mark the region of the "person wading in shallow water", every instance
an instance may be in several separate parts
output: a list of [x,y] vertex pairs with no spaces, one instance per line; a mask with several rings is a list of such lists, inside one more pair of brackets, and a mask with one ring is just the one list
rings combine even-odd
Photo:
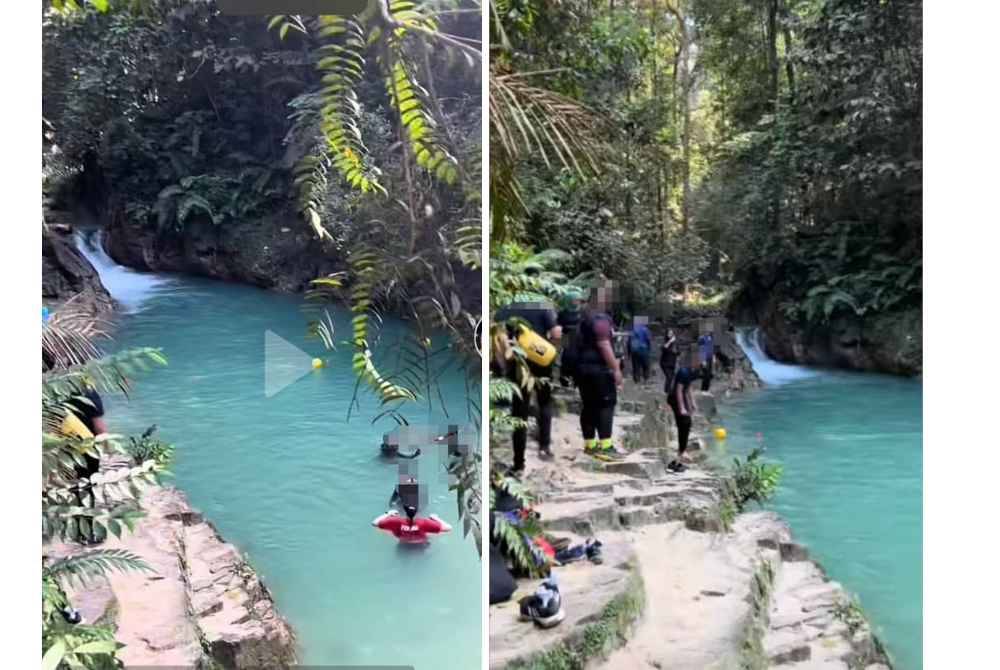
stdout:
[[396,510],[391,510],[373,520],[372,525],[379,529],[389,532],[403,544],[425,544],[429,542],[428,535],[446,533],[452,530],[451,526],[432,513],[429,517],[416,517],[416,507],[407,504],[405,508],[406,518],[402,517]]
[[617,401],[617,391],[623,387],[623,377],[619,361],[612,350],[613,322],[607,311],[611,304],[614,290],[610,283],[596,285],[591,291],[590,300],[582,316],[577,337],[578,360],[576,378],[581,398],[580,420],[585,453],[602,460],[620,458],[621,454],[614,448],[612,440],[614,413]]
[[692,423],[692,416],[697,409],[690,391],[690,385],[700,376],[701,372],[696,361],[688,366],[683,366],[678,369],[674,378],[673,385],[668,394],[668,403],[673,412],[678,430],[678,458],[673,460],[667,467],[671,472],[683,472],[686,468],[683,462],[690,462],[690,458],[687,452],[688,441]]

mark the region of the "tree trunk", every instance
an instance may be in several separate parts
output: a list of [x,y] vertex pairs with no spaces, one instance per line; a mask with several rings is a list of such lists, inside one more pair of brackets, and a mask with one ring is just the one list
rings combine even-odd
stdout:
[[777,50],[777,24],[778,0],[770,0],[768,5],[767,28],[767,54],[769,70],[769,95],[773,111],[777,111],[778,106],[779,80],[779,64]]
[[674,16],[678,23],[679,44],[675,69],[675,78],[679,80],[681,112],[683,121],[681,142],[682,156],[682,190],[681,217],[682,230],[686,233],[689,229],[690,183],[690,167],[691,157],[690,153],[691,117],[691,77],[689,45],[689,35],[685,18],[677,6],[668,3],[667,8]]
[[796,96],[796,90],[794,68],[792,61],[789,55],[793,45],[791,31],[787,22],[788,14],[786,5],[784,12],[785,22],[782,28],[783,33],[785,56],[785,65],[789,97],[790,101],[794,104]]

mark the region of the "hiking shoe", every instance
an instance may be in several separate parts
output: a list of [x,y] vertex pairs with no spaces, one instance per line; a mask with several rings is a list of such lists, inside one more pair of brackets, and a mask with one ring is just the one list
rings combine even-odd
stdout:
[[73,625],[81,624],[83,620],[82,615],[78,610],[70,606],[68,606],[63,608],[60,612],[66,622]]
[[539,587],[533,595],[527,596],[518,601],[520,610],[519,619],[523,621],[531,620],[541,628],[550,628],[561,622],[565,617],[565,612],[562,607],[560,594],[556,578],[552,576],[545,580]]
[[545,461],[550,461],[554,459],[553,453],[549,447],[539,447],[539,459]]
[[613,445],[605,448],[598,447],[591,455],[595,459],[607,462],[615,462],[623,460],[627,458],[627,454],[618,450]]
[[587,554],[587,549],[585,545],[578,545],[561,550],[556,553],[555,559],[562,565],[566,565],[583,559]]
[[599,443],[592,446],[585,445],[584,449],[584,453],[599,460],[610,461],[623,460],[627,455],[619,451],[612,445],[603,448]]
[[523,463],[520,468],[513,466],[509,467],[506,472],[506,476],[511,477],[515,479],[520,480],[524,473],[525,467]]
[[594,564],[603,564],[603,558],[601,549],[602,543],[596,539],[588,542],[585,548],[587,558]]
[[680,473],[685,471],[689,468],[678,460],[675,459],[670,463],[666,466],[669,471],[676,473]]

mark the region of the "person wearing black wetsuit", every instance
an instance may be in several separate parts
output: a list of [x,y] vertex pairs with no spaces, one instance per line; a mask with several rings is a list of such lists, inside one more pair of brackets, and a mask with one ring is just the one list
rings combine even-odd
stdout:
[[[525,321],[533,331],[555,345],[559,346],[562,330],[559,325],[556,312],[550,304],[518,301],[498,310],[494,318],[497,323],[507,323],[509,338],[514,339],[517,329],[517,320]],[[542,367],[528,360],[529,371],[536,380],[534,394],[537,400],[537,414],[539,453],[542,458],[551,458],[551,426],[554,409],[551,382],[554,366]],[[522,427],[514,430],[512,438],[514,454],[513,472],[524,471],[527,429]],[[520,395],[513,396],[511,414],[515,417],[526,420],[531,413],[531,394],[522,386]],[[516,364],[508,363],[504,373],[507,378],[521,385]]]
[[380,449],[381,456],[390,459],[396,458],[409,459],[416,459],[421,453],[419,447],[412,452],[400,452],[399,447],[398,440],[393,441],[392,435],[388,433],[383,435],[383,440]]

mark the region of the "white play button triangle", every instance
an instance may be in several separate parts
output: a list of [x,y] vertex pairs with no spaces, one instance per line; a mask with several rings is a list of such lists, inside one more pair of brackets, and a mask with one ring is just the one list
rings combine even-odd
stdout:
[[307,374],[312,370],[312,359],[307,353],[270,330],[265,330],[264,373],[264,383],[265,397],[272,397],[293,383]]

